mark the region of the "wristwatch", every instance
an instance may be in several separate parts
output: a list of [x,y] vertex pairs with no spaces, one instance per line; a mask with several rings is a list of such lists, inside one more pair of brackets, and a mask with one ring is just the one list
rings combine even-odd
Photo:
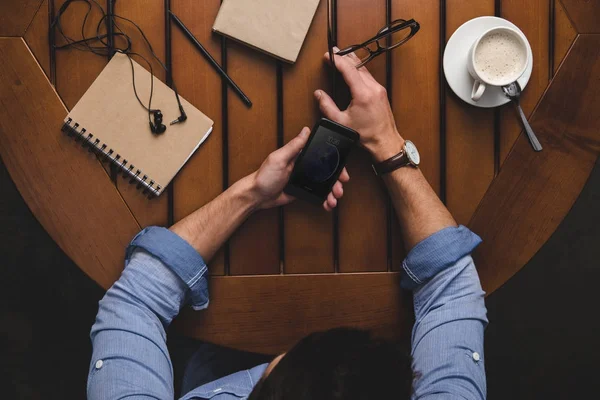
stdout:
[[376,175],[379,176],[386,174],[406,166],[418,167],[420,163],[420,155],[415,145],[410,140],[406,140],[400,153],[382,162],[372,165]]

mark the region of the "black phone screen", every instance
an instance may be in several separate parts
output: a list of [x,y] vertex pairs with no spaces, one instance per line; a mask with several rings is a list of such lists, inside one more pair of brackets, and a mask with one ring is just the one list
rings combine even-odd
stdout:
[[318,124],[313,131],[305,148],[298,159],[291,177],[289,184],[305,191],[320,200],[324,200],[341,173],[346,163],[347,156],[358,140],[358,134],[351,130],[326,120]]

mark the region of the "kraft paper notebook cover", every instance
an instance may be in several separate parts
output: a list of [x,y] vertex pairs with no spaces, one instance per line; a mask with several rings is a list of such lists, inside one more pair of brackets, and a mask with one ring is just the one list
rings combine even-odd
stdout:
[[[133,81],[131,65],[127,56],[121,53],[116,53],[108,64],[68,115],[63,126],[63,131],[79,140],[86,146],[114,164],[134,182],[145,191],[158,196],[212,131],[213,121],[180,96],[181,101],[188,118],[184,122],[168,126],[166,132],[160,135],[152,134],[149,126],[148,113],[138,102],[133,91]],[[165,125],[178,118],[180,114],[174,91],[154,77],[154,89],[151,108],[162,110]],[[147,105],[149,99],[151,74],[133,60],[137,92],[142,102]]]
[[244,43],[278,58],[290,63],[295,63],[317,8],[320,0],[224,0],[220,8],[213,27],[214,31]]

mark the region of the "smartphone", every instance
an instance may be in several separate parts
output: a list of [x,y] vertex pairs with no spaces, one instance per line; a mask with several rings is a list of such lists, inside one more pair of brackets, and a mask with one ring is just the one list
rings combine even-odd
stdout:
[[349,154],[359,141],[359,135],[356,131],[323,117],[313,129],[305,147],[299,155],[287,186],[284,190],[289,195],[311,202],[321,204],[325,201],[333,186],[338,179],[346,163]]

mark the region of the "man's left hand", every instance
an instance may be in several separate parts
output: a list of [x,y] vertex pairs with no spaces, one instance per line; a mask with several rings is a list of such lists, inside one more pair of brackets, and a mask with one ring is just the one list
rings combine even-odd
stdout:
[[[285,205],[290,203],[296,199],[283,191],[289,180],[296,160],[301,151],[306,144],[310,134],[310,128],[304,127],[298,136],[293,139],[284,146],[270,154],[257,171],[251,176],[253,180],[253,186],[258,197],[259,208],[264,209]],[[348,182],[350,178],[345,167],[338,180],[334,185],[331,192],[323,204],[324,209],[331,212],[337,205],[338,200],[343,196],[343,183]]]

